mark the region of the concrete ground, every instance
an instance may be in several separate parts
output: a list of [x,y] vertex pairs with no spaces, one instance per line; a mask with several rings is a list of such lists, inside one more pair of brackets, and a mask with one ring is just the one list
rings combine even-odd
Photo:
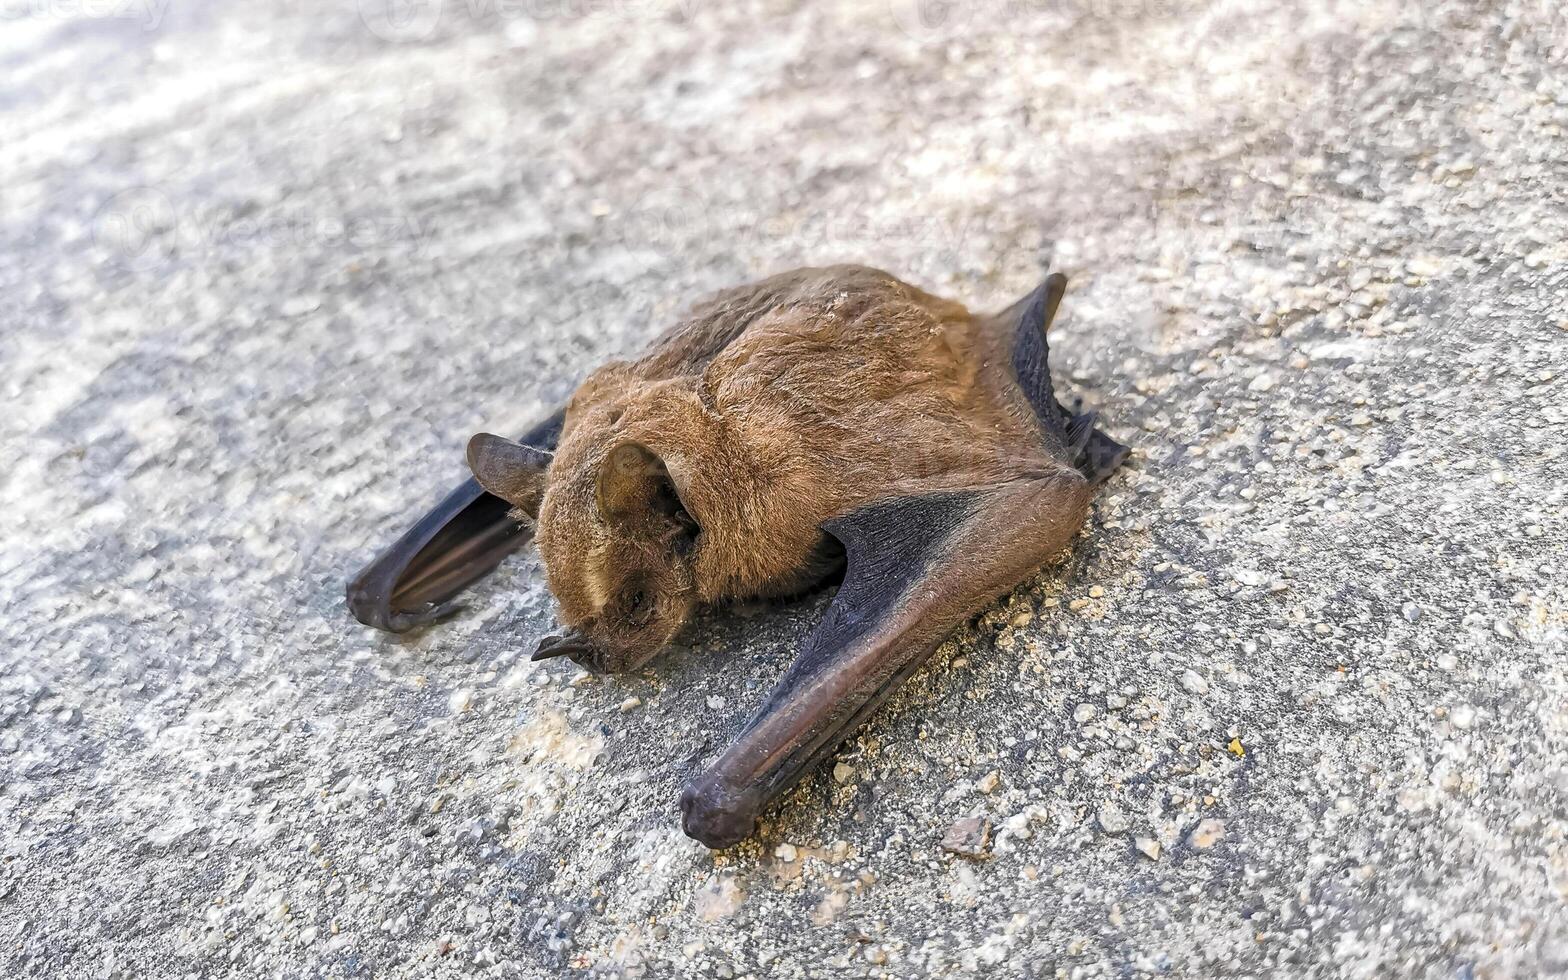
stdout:
[[[0,13],[0,974],[43,977],[632,976],[659,977],[1547,977],[1568,973],[1568,17],[1545,0],[1009,0],[1001,5],[577,0],[371,0],[362,3],[15,0]],[[715,854],[680,835],[677,788],[730,738],[822,609],[824,600],[715,614],[641,676],[599,681],[525,656],[554,622],[536,559],[511,560],[452,622],[400,639],[363,629],[344,612],[342,581],[462,474],[461,446],[475,429],[520,430],[605,357],[633,351],[700,293],[797,264],[864,260],[985,309],[1033,288],[1047,262],[1073,276],[1055,344],[1057,376],[1139,454],[1105,489],[1076,548],[948,644],[900,697],[772,813],[756,841]],[[943,849],[955,823],[972,817],[970,857]]]

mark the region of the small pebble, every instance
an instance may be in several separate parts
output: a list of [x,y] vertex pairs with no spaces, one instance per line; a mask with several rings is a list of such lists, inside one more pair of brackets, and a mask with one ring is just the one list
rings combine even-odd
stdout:
[[945,834],[940,845],[942,849],[961,856],[974,858],[985,857],[989,850],[990,834],[990,824],[983,817],[973,816],[958,820],[951,825]]
[[984,775],[976,785],[976,789],[983,794],[989,794],[995,791],[998,787],[1000,783],[1000,776],[998,770],[993,770]]
[[847,784],[853,780],[855,771],[853,767],[843,762],[839,762],[834,765],[833,772],[833,778],[840,784]]
[[1130,822],[1124,813],[1114,804],[1108,802],[1101,805],[1096,815],[1096,819],[1101,829],[1107,834],[1119,834],[1124,833],[1130,828]]
[[1226,829],[1223,821],[1215,818],[1209,818],[1200,821],[1190,834],[1188,840],[1193,847],[1200,850],[1206,850],[1212,847],[1225,837]]
[[1194,670],[1188,669],[1181,675],[1180,682],[1183,689],[1192,694],[1203,694],[1208,692],[1209,685],[1205,678]]
[[280,313],[285,317],[293,318],[313,312],[321,307],[321,297],[313,295],[301,295],[285,300],[280,309]]
[[623,714],[628,713],[640,706],[642,702],[639,697],[632,696],[621,702],[618,709]]
[[1080,724],[1087,723],[1095,717],[1096,709],[1094,705],[1087,703],[1080,703],[1075,708],[1073,714],[1074,721]]
[[1027,839],[1032,835],[1029,829],[1030,817],[1029,812],[1021,812],[1008,818],[1004,823],[1005,830],[1012,836],[1022,839]]
[[1135,845],[1138,851],[1151,860],[1158,860],[1161,853],[1161,846],[1158,840],[1148,837],[1138,837],[1135,841]]

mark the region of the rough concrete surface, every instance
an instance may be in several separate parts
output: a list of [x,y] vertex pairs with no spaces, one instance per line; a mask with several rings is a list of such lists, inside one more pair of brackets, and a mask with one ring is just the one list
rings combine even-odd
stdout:
[[[1568,974],[1568,136],[1568,18],[1545,0],[1021,0],[991,6],[643,0],[413,0],[392,5],[19,0],[0,12],[0,974],[48,977],[382,976],[911,977],[1536,977]],[[825,603],[716,612],[641,676],[596,680],[525,656],[554,621],[535,558],[512,559],[449,623],[400,639],[362,629],[345,614],[342,581],[462,474],[461,447],[475,429],[520,430],[602,358],[635,350],[698,294],[797,264],[864,260],[985,309],[1033,288],[1047,263],[1073,277],[1054,345],[1058,378],[1139,455],[1106,486],[1075,549],[948,643],[903,694],[769,816],[757,840],[714,854],[679,833],[677,788],[731,737]]]

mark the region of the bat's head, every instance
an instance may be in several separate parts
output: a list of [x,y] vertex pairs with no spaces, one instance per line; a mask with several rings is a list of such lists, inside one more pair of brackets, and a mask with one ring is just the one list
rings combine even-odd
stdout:
[[568,633],[543,642],[534,658],[564,655],[595,673],[636,670],[681,632],[697,604],[691,557],[700,528],[682,501],[680,489],[663,460],[643,443],[627,438],[614,439],[557,457],[487,433],[471,439],[468,451],[470,467],[484,489],[512,504],[518,516],[537,521],[536,542]]

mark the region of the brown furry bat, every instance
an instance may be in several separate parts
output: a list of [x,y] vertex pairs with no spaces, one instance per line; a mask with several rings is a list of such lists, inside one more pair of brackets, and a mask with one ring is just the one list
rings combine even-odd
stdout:
[[711,846],[726,846],[750,834],[759,811],[841,741],[956,627],[1064,548],[1084,519],[1094,484],[1114,470],[1128,451],[1056,401],[1048,372],[1046,332],[1066,285],[1059,274],[1001,315],[980,317],[874,269],[848,266],[798,270],[720,294],[702,305],[635,361],[609,363],[590,376],[555,417],[519,442],[481,433],[470,442],[467,456],[477,482],[459,489],[350,586],[350,605],[363,621],[396,631],[444,613],[449,598],[527,539],[518,522],[530,523],[568,634],[544,640],[535,657],[564,655],[595,671],[635,670],[671,641],[699,608],[728,598],[793,595],[843,569],[843,587],[799,658],[729,750],[686,788],[681,801],[686,831]]

